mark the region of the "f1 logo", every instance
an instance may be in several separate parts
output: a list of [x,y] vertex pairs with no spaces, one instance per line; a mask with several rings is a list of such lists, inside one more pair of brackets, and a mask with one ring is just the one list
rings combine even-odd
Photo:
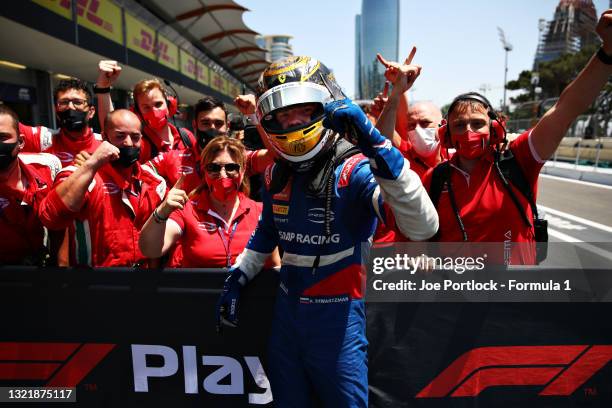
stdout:
[[45,387],[76,387],[83,379],[115,346],[114,344],[70,343],[52,343],[0,342],[0,381],[9,380],[36,380],[47,381]]
[[573,346],[530,346],[484,347],[470,350],[459,357],[417,394],[416,398],[467,397],[475,397],[487,388],[495,386],[546,386],[538,395],[543,396],[569,396],[612,359],[612,345],[575,345]]

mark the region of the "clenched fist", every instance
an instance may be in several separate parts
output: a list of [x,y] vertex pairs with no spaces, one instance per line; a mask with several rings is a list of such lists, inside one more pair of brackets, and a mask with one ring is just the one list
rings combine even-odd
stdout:
[[106,88],[112,86],[121,73],[121,68],[116,61],[110,60],[101,60],[98,65],[98,77],[96,83],[97,87],[102,88]]

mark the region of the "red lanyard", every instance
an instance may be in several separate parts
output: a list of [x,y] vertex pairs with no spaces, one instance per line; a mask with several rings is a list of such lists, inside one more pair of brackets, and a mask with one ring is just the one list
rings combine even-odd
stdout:
[[219,221],[215,216],[214,218],[217,225],[217,231],[222,241],[226,254],[226,267],[229,268],[231,267],[231,255],[230,248],[231,242],[236,231],[238,223],[238,219],[239,217],[235,219],[232,228],[229,238],[230,239],[226,238],[223,228]]

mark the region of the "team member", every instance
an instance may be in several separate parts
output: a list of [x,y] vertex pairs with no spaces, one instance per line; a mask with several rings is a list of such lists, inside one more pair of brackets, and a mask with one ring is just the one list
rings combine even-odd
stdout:
[[0,265],[14,264],[47,265],[54,264],[58,241],[56,234],[50,234],[47,240],[44,227],[38,217],[38,209],[42,200],[50,190],[55,176],[61,168],[61,163],[55,156],[48,154],[22,154],[25,143],[25,136],[19,133],[19,123],[17,115],[7,106],[0,104],[0,233],[2,240],[0,247]]
[[24,152],[44,152],[53,154],[58,157],[64,167],[73,164],[76,155],[82,151],[91,153],[98,147],[102,140],[100,135],[94,132],[89,126],[89,122],[95,114],[95,108],[91,103],[92,98],[88,86],[83,82],[77,79],[62,80],[54,90],[55,110],[57,122],[60,126],[58,130],[52,130],[43,126],[31,127],[20,123],[20,131],[25,138]]
[[[166,89],[158,79],[147,79],[139,82],[133,87],[134,111],[139,117],[144,126],[141,151],[139,161],[144,163],[157,156],[158,153],[173,150],[185,150],[194,136],[185,128],[178,129],[168,121],[177,113],[177,100],[169,95]],[[114,109],[110,95],[111,88],[120,75],[121,68],[116,61],[103,60],[98,63],[98,76],[94,90],[98,97],[98,106],[102,129],[104,130],[103,118]]]
[[[426,175],[424,181],[440,214],[440,230],[437,238],[442,241],[503,242],[534,243],[540,230],[534,216],[537,179],[544,162],[554,153],[570,125],[595,99],[612,74],[612,8],[602,14],[596,28],[603,44],[597,55],[593,56],[584,68],[562,93],[558,101],[538,122],[533,129],[522,134],[510,143],[504,154],[498,146],[504,142],[505,132],[500,120],[486,98],[476,93],[469,93],[458,96],[449,106],[447,126],[440,129],[444,139],[458,151],[448,164],[440,164]],[[537,258],[533,245],[522,245],[503,260],[507,263],[520,264],[533,264]],[[518,188],[527,184],[527,188]]]
[[[269,353],[270,378],[275,402],[278,406],[310,406],[312,386],[326,406],[367,406],[367,365],[363,292],[364,285],[361,262],[361,244],[371,238],[378,218],[384,218],[383,206],[390,205],[396,214],[401,232],[416,240],[428,239],[437,229],[437,215],[416,173],[412,172],[398,150],[376,130],[359,107],[343,96],[330,71],[318,61],[307,57],[290,57],[272,65],[264,71],[260,80],[257,114],[263,130],[282,161],[266,170],[263,214],[254,235],[234,266],[225,284],[218,308],[218,320],[230,325],[236,325],[240,289],[258,273],[265,259],[277,244],[284,250]],[[404,75],[398,75],[396,86],[408,89],[418,74],[420,68],[408,66]],[[342,139],[348,128],[357,148]],[[332,95],[342,99],[332,102]]]
[[105,140],[79,168],[71,166],[64,169],[58,176],[53,189],[41,204],[40,214],[43,224],[52,229],[66,228],[73,220],[77,221],[75,228],[77,235],[72,264],[96,266],[131,266],[144,263],[145,259],[138,247],[138,230],[166,194],[166,185],[164,180],[147,167],[138,163],[141,142],[140,121],[135,114],[127,110],[117,110],[108,115],[105,124],[104,136]]
[[196,190],[189,195],[194,198],[189,199],[187,195],[188,190],[183,189],[185,177],[181,177],[158,208],[154,212],[143,228],[140,235],[140,247],[144,254],[151,258],[162,257],[175,243],[180,241],[183,255],[182,267],[229,268],[245,247],[257,224],[262,205],[248,199],[249,187],[245,172],[246,159],[244,149],[240,141],[222,135],[209,142],[202,153],[201,165],[204,176]]

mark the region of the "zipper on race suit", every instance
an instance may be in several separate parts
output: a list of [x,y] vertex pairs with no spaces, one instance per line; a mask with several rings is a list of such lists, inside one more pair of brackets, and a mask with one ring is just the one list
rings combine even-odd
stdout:
[[316,256],[313,262],[312,270],[312,274],[314,277],[315,273],[317,267],[318,268],[320,260],[320,255],[316,255]]

